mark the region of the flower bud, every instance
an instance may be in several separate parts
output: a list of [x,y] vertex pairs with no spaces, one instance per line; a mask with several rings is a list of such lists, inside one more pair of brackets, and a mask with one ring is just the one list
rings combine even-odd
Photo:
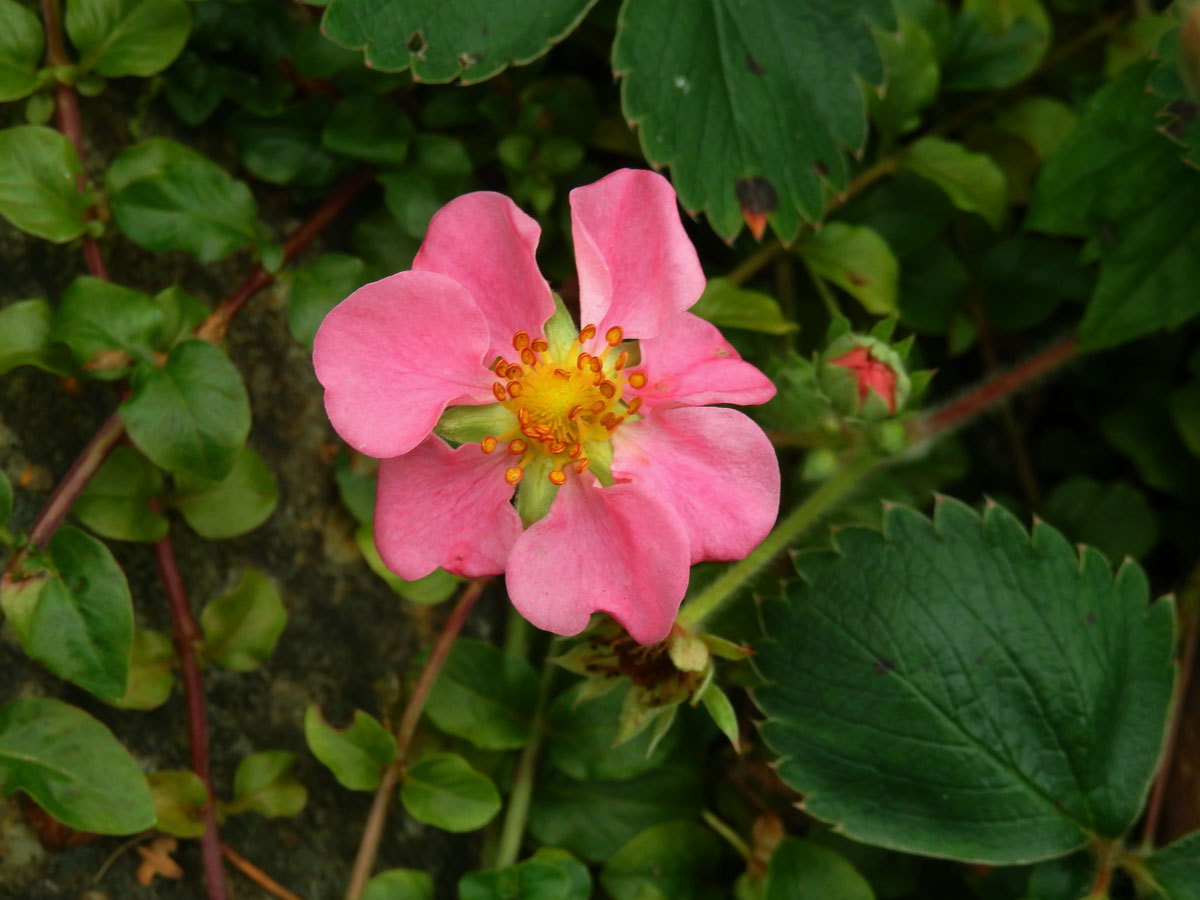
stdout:
[[909,395],[911,385],[900,354],[885,342],[871,336],[848,333],[834,340],[822,356],[819,375],[820,385],[835,408],[844,414],[868,420],[878,420],[894,415],[902,408]]

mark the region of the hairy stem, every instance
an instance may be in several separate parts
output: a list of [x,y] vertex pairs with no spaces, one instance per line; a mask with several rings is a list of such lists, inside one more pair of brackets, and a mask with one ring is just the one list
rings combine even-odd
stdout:
[[463,627],[474,604],[491,578],[478,578],[469,582],[443,626],[415,685],[403,712],[396,734],[397,749],[395,758],[385,771],[374,796],[345,896],[345,900],[359,900],[372,871],[386,821],[390,800],[402,772],[409,747],[417,729],[427,698],[454,641]]
[[169,605],[174,628],[173,639],[178,654],[188,714],[188,723],[192,754],[192,768],[204,784],[208,798],[200,812],[206,829],[200,839],[205,876],[209,900],[225,900],[228,896],[214,806],[214,793],[211,779],[203,688],[194,647],[202,639],[192,614],[168,535],[155,544],[155,560]]

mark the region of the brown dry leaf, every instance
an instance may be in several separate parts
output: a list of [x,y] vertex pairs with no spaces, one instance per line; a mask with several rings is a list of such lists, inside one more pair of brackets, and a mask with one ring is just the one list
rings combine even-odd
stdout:
[[170,856],[178,848],[178,841],[172,837],[160,837],[151,842],[148,846],[143,845],[136,848],[143,861],[137,872],[137,882],[143,886],[148,886],[156,876],[178,880],[183,877],[183,870]]

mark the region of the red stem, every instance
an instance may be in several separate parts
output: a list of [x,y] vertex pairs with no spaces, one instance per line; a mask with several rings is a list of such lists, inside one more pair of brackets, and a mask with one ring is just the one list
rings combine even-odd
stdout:
[[[203,689],[194,649],[201,636],[191,612],[188,600],[169,537],[165,537],[155,544],[155,559],[169,605],[174,626],[173,640],[178,654],[187,707],[192,756],[192,768],[204,783],[208,798],[200,812],[206,828],[200,839],[209,900],[228,900],[219,836],[213,805],[214,793],[211,780]],[[151,504],[158,510],[156,501]]]

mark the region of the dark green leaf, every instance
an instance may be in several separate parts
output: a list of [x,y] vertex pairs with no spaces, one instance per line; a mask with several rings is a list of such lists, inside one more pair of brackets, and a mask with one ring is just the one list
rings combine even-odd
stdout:
[[134,759],[105,726],[81,710],[51,698],[16,699],[0,709],[0,793],[25,792],[57,820],[75,829],[104,834],[132,834],[153,826],[156,816],[146,781]]
[[71,370],[71,358],[64,348],[54,345],[52,334],[54,313],[49,304],[39,298],[14,302],[0,310],[0,376],[21,365],[32,365],[55,374],[65,374]]
[[1099,423],[1101,433],[1107,443],[1131,461],[1144,484],[1182,500],[1189,501],[1200,497],[1200,476],[1193,457],[1177,431],[1164,398],[1160,395],[1130,401],[1103,415]]
[[385,190],[385,199],[388,209],[406,234],[415,238],[423,237],[429,221],[437,210],[460,192],[465,178],[471,171],[471,163],[462,145],[454,140],[440,136],[419,135],[414,142],[413,160],[404,168],[384,173],[378,178]]
[[1020,80],[1034,71],[1050,44],[1051,23],[1044,8],[1038,0],[1009,0],[1003,4],[990,0],[966,0],[956,22],[948,55],[944,62],[943,85],[946,90],[976,91],[1004,87]]
[[193,330],[208,314],[209,310],[201,301],[178,285],[173,285],[157,293],[153,299],[160,310],[162,318],[162,332],[156,348],[166,353],[181,341],[190,337]]
[[[749,4],[689,4],[685,16],[673,0],[629,0],[623,6],[613,54],[613,69],[622,79],[622,108],[627,119],[638,124],[642,146],[650,162],[670,166],[681,204],[688,210],[704,210],[715,231],[728,239],[738,234],[743,222],[742,207],[769,214],[773,229],[784,240],[795,238],[801,219],[818,220],[824,204],[822,178],[826,176],[836,191],[844,188],[848,179],[843,151],[861,149],[867,136],[866,112],[860,80],[879,85],[884,79],[883,64],[869,25],[894,28],[892,5],[886,0],[773,0]],[[739,204],[739,182],[746,202]]]
[[542,848],[532,857],[516,865],[490,871],[470,873],[458,883],[458,900],[589,900],[592,885],[590,874],[584,866],[568,854],[548,848]]
[[959,144],[934,137],[925,137],[913,144],[901,157],[901,167],[927,179],[942,188],[957,208],[969,212],[979,213],[995,229],[999,228],[1003,218],[1006,204],[1006,183],[1004,174],[989,156],[969,151]]
[[197,838],[205,833],[205,824],[201,817],[201,810],[208,801],[208,793],[202,780],[193,770],[164,770],[151,773],[147,777],[157,815],[154,828],[179,838]]
[[159,707],[169,699],[174,681],[173,669],[176,663],[176,653],[171,640],[161,632],[136,627],[132,647],[128,684],[125,695],[118,700],[111,701],[114,706],[124,709],[148,710]]
[[134,241],[150,251],[183,250],[208,263],[260,239],[255,200],[247,187],[204,156],[168,139],[156,138],[122,151],[107,172],[106,183],[117,225]]
[[362,900],[434,900],[434,891],[432,877],[428,872],[411,869],[390,869],[376,875],[368,882],[363,892]]
[[220,804],[223,811],[230,816],[253,811],[266,818],[287,817],[298,815],[307,803],[307,789],[288,774],[297,759],[295,754],[278,750],[257,752],[243,759],[235,771],[234,798],[230,803]]
[[286,624],[287,612],[273,583],[266,576],[249,569],[233,591],[208,603],[201,612],[200,624],[205,637],[204,655],[225,667],[237,671],[249,671],[257,668],[268,660]]
[[76,177],[82,174],[82,165],[73,145],[64,135],[54,129],[38,125],[22,125],[0,130],[0,159],[5,160],[0,172],[0,214],[16,227],[33,235],[58,243],[69,241],[81,235],[87,227],[86,214],[92,203],[92,189],[79,190]]
[[331,180],[342,164],[321,146],[322,127],[330,114],[331,103],[328,97],[321,96],[289,105],[273,117],[262,117],[243,111],[231,119],[230,130],[240,159],[249,171],[265,181],[276,184],[322,184]]
[[325,721],[318,706],[312,704],[306,711],[304,724],[305,738],[312,753],[330,770],[341,785],[351,790],[373,790],[379,783],[385,769],[394,761],[396,753],[396,740],[375,718],[360,710],[355,710],[353,723],[344,730],[335,729]]
[[1016,863],[1067,854],[1095,835],[1115,839],[1135,821],[1160,755],[1172,685],[1173,608],[1169,601],[1148,605],[1146,576],[1131,562],[1114,578],[1102,554],[1088,549],[1080,556],[1053,527],[1038,522],[1031,535],[1004,509],[990,505],[982,518],[961,503],[943,498],[932,522],[906,507],[891,507],[884,517],[884,533],[847,527],[836,534],[837,553],[806,554],[797,561],[805,580],[763,610],[767,638],[755,659],[768,684],[754,696],[769,717],[762,735],[782,759],[780,775],[804,795],[808,813],[835,822],[853,839],[911,852],[996,863]]
[[219,481],[213,482],[183,473],[178,474],[175,479],[176,493],[171,502],[195,531],[203,537],[213,540],[227,539],[247,533],[264,523],[276,508],[278,491],[275,477],[260,456],[248,447],[242,447],[237,453],[229,473]]
[[0,534],[4,528],[13,508],[13,493],[11,485],[6,475],[0,470]]
[[391,98],[358,93],[346,98],[337,104],[329,115],[322,132],[321,140],[325,150],[378,166],[397,166],[404,163],[414,131],[411,121]]
[[1088,272],[1077,264],[1078,250],[1068,241],[1047,239],[1034,234],[1022,234],[1001,241],[991,246],[979,263],[978,274],[986,318],[990,324],[1002,329],[1017,331],[1037,325],[1049,317],[1063,299],[1084,300],[1090,295],[1093,284]]
[[1145,861],[1158,890],[1159,895],[1167,900],[1200,900],[1200,831],[1192,833],[1157,851]]
[[153,543],[165,537],[169,526],[165,516],[149,507],[150,501],[159,496],[163,488],[163,480],[160,472],[133,447],[118,446],[88,483],[72,508],[72,514],[96,534],[110,539]]
[[[84,368],[99,353],[116,350],[123,351],[138,359],[151,360],[150,350],[161,336],[163,325],[162,309],[150,298],[139,292],[90,276],[79,276],[66,288],[54,321],[53,338],[67,345],[80,368]],[[115,378],[127,373],[127,367],[115,368],[105,366],[99,374]]]
[[785,319],[777,301],[769,295],[745,289],[724,278],[713,278],[708,281],[704,293],[689,311],[722,328],[740,328],[752,331],[780,335],[795,331],[799,326]]
[[1002,110],[996,115],[995,124],[997,128],[1021,138],[1034,147],[1042,161],[1049,159],[1073,132],[1079,121],[1079,116],[1073,109],[1060,101],[1047,97],[1036,96],[1028,98]]
[[874,900],[875,895],[869,884],[845,858],[832,850],[810,841],[786,838],[771,856],[763,900]]
[[8,102],[20,99],[32,93],[38,85],[38,71],[44,48],[44,34],[39,18],[15,0],[0,0],[0,102]]
[[182,0],[67,0],[65,26],[71,41],[79,52],[81,70],[93,70],[109,78],[131,75],[146,77],[162,71],[177,57],[185,44],[190,26],[188,4]]
[[484,826],[498,813],[502,805],[500,796],[495,786],[487,776],[474,769],[460,756],[450,753],[437,753],[420,760],[406,769],[400,795],[405,808],[414,819],[444,830],[454,832],[474,831]]
[[885,140],[890,141],[920,125],[920,112],[936,98],[940,75],[934,40],[928,31],[916,21],[901,14],[899,21],[899,30],[895,33],[877,31],[877,38],[887,74],[882,93],[868,92],[871,119]]
[[1200,381],[1193,381],[1171,392],[1167,399],[1172,420],[1180,437],[1193,455],[1200,456]]
[[362,0],[333,0],[322,21],[322,32],[344,47],[363,50],[367,66],[385,72],[401,71],[411,65],[415,81],[438,83],[460,78],[463,84],[478,82],[495,75],[511,64],[521,65],[533,61],[573,30],[596,0],[542,0],[534,16],[522,0],[487,2],[476,0],[422,0],[401,4],[380,4]]
[[294,271],[290,283],[287,315],[289,328],[294,338],[311,350],[313,338],[325,316],[334,306],[367,281],[363,260],[345,254],[331,253],[319,257]]
[[33,572],[29,578],[15,582],[4,580],[0,595],[0,603],[26,653],[55,673],[106,700],[119,700],[126,692],[134,627],[131,595],[123,571],[103,544],[73,527],[61,527],[48,544],[48,568]]
[[819,230],[805,236],[797,245],[797,252],[814,274],[832,282],[856,298],[867,311],[875,315],[885,315],[895,311],[899,268],[896,258],[884,239],[870,227],[832,221]]
[[530,726],[538,692],[538,677],[527,661],[483,642],[460,637],[454,644],[430,693],[425,713],[441,731],[466,739],[481,749],[499,750],[519,748],[531,737]]
[[249,401],[240,373],[219,350],[202,340],[187,340],[174,347],[162,369],[147,365],[138,366],[132,377],[132,398],[121,405],[121,412],[131,439],[155,464],[166,470],[207,479],[219,479],[228,474],[249,432],[250,420]]
[[605,864],[600,877],[602,885],[617,900],[642,900],[644,886],[649,885],[671,900],[717,900],[726,896],[717,883],[716,877],[722,856],[722,844],[713,832],[700,824],[688,821],[677,821],[654,826],[642,832],[620,848]]
[[1076,476],[1055,486],[1045,499],[1040,515],[1075,541],[1097,547],[1113,561],[1119,563],[1127,556],[1142,557],[1157,543],[1159,535],[1158,522],[1153,508],[1143,493],[1127,483],[1119,481],[1102,484],[1086,476]]

